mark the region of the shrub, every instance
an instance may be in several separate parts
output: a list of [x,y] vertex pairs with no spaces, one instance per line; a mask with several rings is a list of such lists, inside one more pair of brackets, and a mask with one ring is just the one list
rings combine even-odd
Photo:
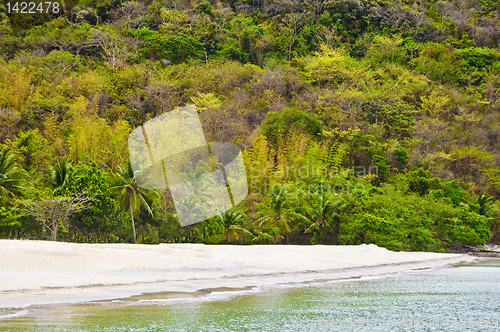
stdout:
[[321,136],[321,123],[314,114],[307,113],[296,108],[284,108],[282,112],[271,112],[267,113],[267,118],[261,125],[263,133],[271,144],[277,144],[278,136],[283,134],[286,132],[295,130],[296,131],[307,133],[312,136],[317,137]]

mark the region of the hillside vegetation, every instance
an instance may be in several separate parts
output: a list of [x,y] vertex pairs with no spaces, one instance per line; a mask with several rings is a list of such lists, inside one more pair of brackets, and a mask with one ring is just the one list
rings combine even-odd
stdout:
[[[77,242],[134,242],[133,219],[139,243],[180,242],[227,243],[353,244],[372,243],[394,250],[448,250],[457,246],[500,243],[500,4],[499,0],[411,1],[335,0],[162,1],[71,0],[62,2],[59,14],[0,14],[0,237],[14,238],[56,239]],[[169,190],[151,192],[137,187],[128,161],[127,137],[133,129],[160,114],[190,104],[197,105],[207,142],[236,142],[244,152],[250,196],[236,208],[198,224],[180,228]],[[198,208],[207,202],[201,200],[190,202]],[[80,200],[90,193],[92,201]]]

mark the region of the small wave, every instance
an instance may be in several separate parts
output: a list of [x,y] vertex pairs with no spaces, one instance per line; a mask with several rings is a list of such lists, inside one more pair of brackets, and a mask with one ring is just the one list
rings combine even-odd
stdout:
[[22,310],[17,312],[6,314],[0,314],[0,321],[5,320],[16,318],[28,315],[31,311],[26,309],[24,309]]
[[147,299],[131,302],[129,304],[135,305],[139,304],[143,305],[152,304],[163,304],[168,305],[172,304],[187,303],[210,302],[215,301],[224,301],[229,300],[233,298],[246,295],[250,295],[258,293],[262,291],[261,287],[256,286],[251,289],[227,291],[214,291],[210,293],[205,295],[201,295],[194,297],[183,297],[163,299]]

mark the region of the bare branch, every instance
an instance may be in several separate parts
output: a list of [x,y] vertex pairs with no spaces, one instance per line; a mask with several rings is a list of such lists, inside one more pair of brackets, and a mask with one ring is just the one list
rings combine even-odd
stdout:
[[69,197],[56,197],[42,201],[36,202],[19,202],[23,206],[18,209],[22,212],[32,216],[48,230],[51,232],[52,238],[55,242],[57,235],[57,229],[59,225],[67,222],[69,217],[72,213],[84,210],[89,207],[91,201],[95,200],[94,195],[86,195],[86,193],[82,193]]

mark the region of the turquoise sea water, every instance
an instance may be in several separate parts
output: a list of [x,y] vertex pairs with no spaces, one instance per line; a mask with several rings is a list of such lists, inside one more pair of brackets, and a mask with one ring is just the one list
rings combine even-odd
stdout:
[[108,301],[66,305],[50,305],[17,309],[0,309],[0,331],[312,331],[316,332],[329,331],[500,331],[500,259],[487,259],[477,262],[451,267],[428,270],[419,270],[385,276],[337,281],[320,281],[312,283],[279,285],[263,288],[258,287],[235,291],[224,290],[199,292],[191,294],[155,294],[114,301]]

